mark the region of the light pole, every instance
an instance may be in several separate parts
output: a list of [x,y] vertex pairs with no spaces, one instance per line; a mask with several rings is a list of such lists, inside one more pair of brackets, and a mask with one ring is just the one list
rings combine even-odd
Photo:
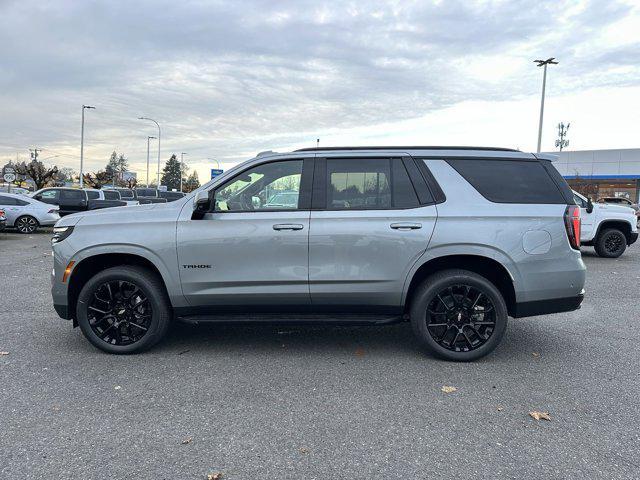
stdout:
[[157,121],[153,119],[146,117],[138,117],[138,119],[151,121],[155,123],[158,129],[158,152],[157,175],[157,183],[156,188],[159,188],[160,184],[160,162],[161,154],[160,150],[161,146],[161,130],[159,125]]
[[180,171],[180,192],[184,191],[183,190],[183,178],[182,180],[183,174],[183,170],[182,172],[183,166],[183,157],[188,153],[182,152],[181,152]]
[[85,109],[95,109],[95,106],[82,105],[82,111],[81,134],[81,141],[80,164],[80,179],[79,177],[80,184],[80,188],[83,188],[83,155],[84,133],[84,127]]
[[147,136],[147,160],[146,179],[146,186],[148,189],[149,185],[149,153],[150,149],[149,144],[150,139],[156,139],[156,137],[152,136]]
[[541,140],[543,120],[544,109],[545,91],[546,85],[547,65],[552,64],[558,64],[554,57],[552,57],[545,60],[534,60],[538,67],[543,66],[544,68],[543,81],[541,102],[539,124],[537,151],[539,153],[541,149]]

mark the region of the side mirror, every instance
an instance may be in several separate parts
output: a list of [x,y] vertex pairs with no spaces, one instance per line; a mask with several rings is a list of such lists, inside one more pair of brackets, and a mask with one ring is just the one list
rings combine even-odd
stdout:
[[588,200],[586,210],[587,213],[592,213],[594,208],[591,198],[586,199]]
[[202,219],[206,213],[208,213],[211,209],[211,201],[208,191],[199,191],[196,195],[193,201],[193,208],[192,219],[197,220]]

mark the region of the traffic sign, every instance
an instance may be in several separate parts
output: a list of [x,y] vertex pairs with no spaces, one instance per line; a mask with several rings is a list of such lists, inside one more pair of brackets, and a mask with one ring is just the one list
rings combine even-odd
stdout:
[[5,173],[3,177],[6,182],[11,182],[15,181],[16,177],[14,173]]
[[223,170],[221,169],[211,169],[211,179],[213,179],[223,173]]

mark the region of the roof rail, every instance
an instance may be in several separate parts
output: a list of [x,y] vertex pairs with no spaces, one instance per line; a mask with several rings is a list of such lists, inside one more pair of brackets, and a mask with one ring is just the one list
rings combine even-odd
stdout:
[[271,150],[266,150],[268,151],[262,151],[257,154],[256,157],[260,157],[262,156],[277,153]]
[[519,150],[509,148],[491,147],[452,146],[346,146],[344,147],[311,147],[295,150],[296,152],[311,151],[324,151],[347,150],[469,150],[492,151],[497,151],[520,152]]

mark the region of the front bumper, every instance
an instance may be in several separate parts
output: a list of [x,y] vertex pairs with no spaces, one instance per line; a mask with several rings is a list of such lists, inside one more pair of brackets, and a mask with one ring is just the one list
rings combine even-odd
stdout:
[[525,302],[516,303],[513,317],[518,318],[573,311],[579,309],[584,298],[584,289],[578,295],[570,297],[558,298],[554,299]]
[[66,305],[58,304],[54,304],[54,308],[59,317],[63,319],[71,319],[71,316],[69,315],[68,306]]

